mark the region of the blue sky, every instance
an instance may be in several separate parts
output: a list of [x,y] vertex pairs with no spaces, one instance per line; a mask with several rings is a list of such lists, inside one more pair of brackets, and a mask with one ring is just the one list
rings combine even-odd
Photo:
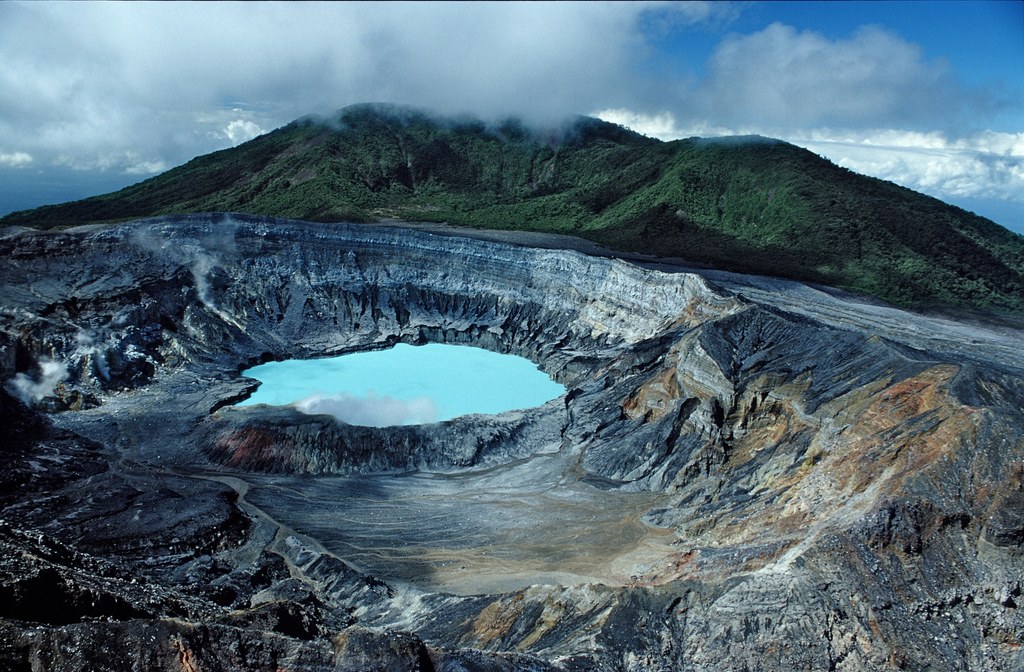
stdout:
[[0,213],[104,192],[139,181],[200,154],[229,147],[309,113],[326,113],[356,102],[388,101],[486,117],[518,115],[541,124],[572,114],[593,114],[659,138],[754,133],[786,139],[857,171],[887,179],[966,207],[1024,234],[1024,2],[1007,2],[365,3],[0,3]]

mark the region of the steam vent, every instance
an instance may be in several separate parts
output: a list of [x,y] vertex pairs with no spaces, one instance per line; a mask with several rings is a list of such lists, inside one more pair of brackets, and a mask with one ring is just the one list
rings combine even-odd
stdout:
[[[414,225],[319,224],[229,215],[199,215],[47,232],[6,229],[0,242],[0,369],[3,437],[0,504],[0,668],[32,670],[630,670],[1024,670],[1021,580],[1024,537],[1024,350],[1019,332],[917,315],[795,282],[682,268],[651,258],[620,259],[578,241],[518,233],[491,234]],[[566,392],[536,407],[406,426],[363,427],[288,406],[239,405],[259,384],[240,372],[259,363],[383,349],[399,343],[467,345],[528,358]]]

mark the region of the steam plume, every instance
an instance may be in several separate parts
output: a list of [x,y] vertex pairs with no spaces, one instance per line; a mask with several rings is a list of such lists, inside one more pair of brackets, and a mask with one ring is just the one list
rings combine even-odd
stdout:
[[379,396],[372,392],[366,397],[358,397],[346,394],[332,395],[313,395],[294,404],[297,409],[306,414],[324,414],[331,415],[344,422],[355,425],[379,427],[399,425],[424,424],[434,422],[438,416],[438,410],[434,401],[426,396],[407,400],[402,400],[384,396]]
[[62,362],[47,359],[39,361],[39,372],[35,379],[24,373],[19,373],[7,382],[6,387],[8,391],[27,405],[33,404],[54,393],[55,388],[69,376],[66,365]]

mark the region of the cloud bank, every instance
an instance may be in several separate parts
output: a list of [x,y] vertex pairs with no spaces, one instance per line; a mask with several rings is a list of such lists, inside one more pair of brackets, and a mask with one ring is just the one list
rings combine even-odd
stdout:
[[942,132],[921,133],[886,129],[878,131],[844,132],[815,131],[804,137],[794,137],[792,141],[855,171],[881,177],[918,191],[949,199],[965,198],[986,198],[1024,203],[1024,133],[999,133],[988,131],[965,137],[949,137]]
[[653,8],[682,22],[699,21],[718,11],[714,4],[604,3],[211,3],[15,3],[0,3],[0,146],[8,157],[26,153],[83,170],[106,169],[144,174],[221,147],[237,144],[303,115],[330,112],[350,103],[382,101],[413,104],[442,112],[547,117],[578,113],[603,103],[607,92],[631,87],[634,55],[644,47],[638,20]]
[[19,167],[28,165],[33,162],[33,157],[27,153],[19,151],[9,153],[0,151],[0,165],[11,167]]
[[913,127],[947,125],[958,115],[982,104],[981,100],[964,99],[966,94],[943,61],[926,61],[919,47],[877,26],[864,26],[847,39],[830,40],[813,31],[801,31],[776,22],[761,31],[748,35],[726,37],[709,60],[709,76],[698,89],[701,115],[724,124],[756,123],[765,126],[876,126],[882,123]]

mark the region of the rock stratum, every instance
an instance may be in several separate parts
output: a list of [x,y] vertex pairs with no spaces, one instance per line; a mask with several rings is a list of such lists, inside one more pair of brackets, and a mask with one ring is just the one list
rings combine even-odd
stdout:
[[[196,215],[48,232],[7,229],[0,240],[0,411],[6,436],[0,482],[0,667],[18,670],[889,670],[1017,670],[1024,666],[1021,589],[1024,530],[1024,342],[1019,332],[928,318],[796,282],[684,269],[653,258],[614,259],[563,240],[394,226],[308,223],[257,217]],[[567,388],[566,395],[539,408],[413,427],[365,428],[285,408],[232,406],[257,385],[239,372],[255,362],[385,347],[398,342],[467,344],[528,357]]]

